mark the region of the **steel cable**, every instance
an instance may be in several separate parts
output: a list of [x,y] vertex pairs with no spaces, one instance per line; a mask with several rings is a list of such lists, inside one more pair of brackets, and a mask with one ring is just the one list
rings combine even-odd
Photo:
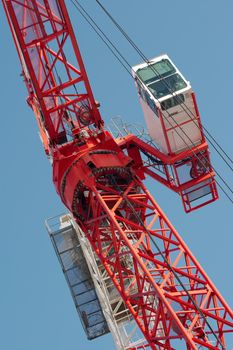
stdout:
[[[130,76],[134,79],[131,73],[131,66],[129,63],[116,47],[103,31],[100,28],[79,2],[78,0],[70,0],[74,6],[78,9],[80,13],[89,24],[96,33],[106,45],[117,59],[123,66]],[[201,164],[205,169],[206,171],[210,173],[206,166],[202,160],[204,157],[204,160],[208,162],[210,166],[211,166],[208,160],[203,155],[203,158],[198,157],[196,153],[192,151],[192,149],[186,142],[178,132],[175,128],[175,131],[177,134],[183,141],[192,152],[194,154],[195,158],[199,160]],[[233,192],[230,187],[227,183],[222,177],[216,169],[212,166],[213,169],[225,185],[230,191],[232,194]],[[171,117],[172,119],[176,124],[179,128],[190,141],[195,146],[189,137],[170,114],[167,110],[166,112],[170,118]],[[233,201],[221,185],[220,185],[218,181],[216,179],[216,183],[217,183],[219,187],[229,200],[233,203]],[[170,122],[163,113],[162,113],[169,125],[172,126]],[[121,58],[118,57],[114,51],[115,50]],[[130,69],[127,68],[128,65]],[[102,36],[103,34],[104,38]],[[122,61],[123,59],[124,63]]]
[[[146,63],[150,63],[150,61],[144,54],[136,44],[129,36],[125,31],[101,3],[99,0],[96,0],[97,3],[102,9],[105,13],[126,39],[139,55],[144,61]],[[185,103],[181,101],[176,93],[170,89],[170,87],[166,82],[162,80],[162,83],[168,88],[169,92],[173,95],[175,100],[180,104],[181,108],[185,111],[196,126],[198,126],[194,120],[193,121],[192,116],[197,117],[195,115]],[[213,139],[215,143],[221,150],[233,165],[233,161],[223,149],[220,145],[203,124],[202,125],[202,126],[206,133]],[[233,171],[233,168],[227,161],[219,152],[211,140],[205,135],[207,139],[219,155],[231,170]],[[159,72],[154,68],[150,67],[153,72],[160,78],[162,78]]]
[[[141,218],[136,211],[133,206],[125,195],[123,195],[124,199],[125,199],[144,229],[150,237],[154,245],[168,267],[171,272],[172,272],[183,289],[201,316],[205,319],[207,327],[209,328],[211,333],[213,334],[217,341],[219,343],[223,350],[225,350],[225,347],[217,337],[215,333],[204,314],[196,303],[192,296],[191,296],[176,272],[170,264],[166,257],[164,255],[147,228]],[[95,29],[92,23],[96,22],[88,15],[85,10],[82,10],[86,13],[86,17],[80,10],[81,6],[77,0],[71,0],[74,6],[79,10],[81,14],[85,19],[91,26],[96,33],[107,46],[120,63],[123,65],[126,70],[130,75],[132,77],[131,71],[127,67],[131,68],[131,65],[125,59],[112,43],[97,25],[95,24],[96,27]],[[111,47],[113,47],[123,60],[124,60],[126,64],[125,66],[115,53]],[[117,187],[119,187],[118,191],[121,193],[122,192],[114,177],[113,181]],[[101,32],[105,39],[103,39],[96,29],[96,28]],[[228,195],[225,192],[221,187],[219,183],[218,185],[228,197]],[[76,5],[77,3],[80,7],[80,8]],[[88,21],[87,16],[89,19]]]

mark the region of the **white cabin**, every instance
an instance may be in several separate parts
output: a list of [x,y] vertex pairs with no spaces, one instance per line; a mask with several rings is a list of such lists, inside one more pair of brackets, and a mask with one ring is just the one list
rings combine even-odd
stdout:
[[152,59],[149,63],[143,63],[132,67],[132,72],[135,79],[140,101],[144,114],[148,130],[151,137],[159,147],[162,152],[166,154],[176,154],[191,148],[201,143],[203,139],[197,109],[195,105],[195,99],[189,80],[188,82],[166,54],[165,54]]

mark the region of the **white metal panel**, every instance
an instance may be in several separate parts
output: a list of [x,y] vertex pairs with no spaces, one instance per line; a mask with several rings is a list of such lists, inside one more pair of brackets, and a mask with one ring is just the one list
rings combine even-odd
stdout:
[[[166,111],[163,111],[163,118],[165,127],[167,131],[168,138],[172,153],[178,153],[187,149],[193,148],[195,146],[201,143],[202,139],[202,135],[199,126],[191,94],[192,93],[191,89],[184,94],[185,99],[184,104],[180,105],[170,108]],[[169,131],[172,127],[174,129]]]
[[[148,105],[147,101],[142,98],[139,93],[139,99],[142,107],[149,134],[159,147],[162,152],[166,154],[169,153],[169,149],[167,145],[166,138],[167,137],[170,147],[172,153],[178,153],[187,149],[189,149],[201,143],[202,139],[202,135],[196,117],[196,113],[192,96],[192,89],[189,81],[187,81],[168,56],[169,55],[164,54],[151,59],[149,63],[150,65],[164,59],[169,60],[176,70],[175,74],[178,73],[183,79],[187,86],[180,90],[162,97],[163,98],[156,98],[145,83],[143,83],[136,73],[140,69],[147,67],[148,63],[143,63],[132,67],[132,73],[136,80],[138,80],[142,86],[144,90],[154,102],[157,108],[161,111],[163,122],[158,117]],[[171,98],[178,98],[181,93],[184,98],[184,103],[178,105],[162,111],[161,104]],[[165,131],[162,126],[162,123],[165,125]]]
[[164,153],[168,153],[165,137],[162,126],[160,118],[155,114],[143,99],[139,96],[139,99],[144,115],[148,131],[150,136]]

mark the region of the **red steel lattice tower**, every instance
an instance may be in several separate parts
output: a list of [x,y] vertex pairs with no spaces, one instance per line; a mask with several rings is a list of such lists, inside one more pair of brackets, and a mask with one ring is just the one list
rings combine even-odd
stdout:
[[[157,159],[163,159],[164,155],[146,145],[134,135],[121,139],[115,139],[104,129],[97,103],[94,98],[68,14],[64,0],[2,0],[22,66],[24,79],[29,92],[28,103],[35,113],[46,153],[52,161],[53,178],[56,189],[64,204],[70,211],[88,239],[92,247],[114,284],[145,337],[145,344],[136,349],[174,349],[178,347],[184,349],[227,349],[224,334],[233,330],[233,313],[209,278],[157,204],[143,183],[145,172],[174,190],[169,177],[163,178],[142,166],[141,150]],[[168,157],[160,165],[167,171]],[[204,176],[213,178],[213,172]]]

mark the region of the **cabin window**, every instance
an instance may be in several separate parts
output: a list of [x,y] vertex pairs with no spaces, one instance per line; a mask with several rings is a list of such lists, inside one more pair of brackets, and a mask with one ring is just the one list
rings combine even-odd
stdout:
[[184,95],[182,94],[178,94],[180,95],[177,95],[166,100],[162,102],[161,103],[161,109],[163,110],[167,110],[180,104],[184,103]]
[[155,103],[150,96],[148,92],[144,90],[144,92],[145,100],[148,105],[152,110],[156,115],[157,113],[157,109]]
[[151,83],[159,79],[166,77],[176,72],[174,67],[168,59],[164,59],[160,61],[153,64],[151,64],[143,68],[137,70],[137,74],[139,77],[146,85]]
[[143,87],[139,80],[136,78],[135,79],[137,85],[137,89],[139,94],[142,98],[144,98],[143,93]]
[[174,92],[178,91],[186,87],[187,85],[180,75],[178,74],[174,74],[170,76],[159,81],[151,83],[148,87],[154,96],[159,99]]
[[141,97],[148,105],[153,111],[156,115],[157,113],[157,108],[155,103],[151,97],[150,97],[149,93],[145,90],[143,86],[138,79],[136,79],[137,89],[138,87],[138,92]]

